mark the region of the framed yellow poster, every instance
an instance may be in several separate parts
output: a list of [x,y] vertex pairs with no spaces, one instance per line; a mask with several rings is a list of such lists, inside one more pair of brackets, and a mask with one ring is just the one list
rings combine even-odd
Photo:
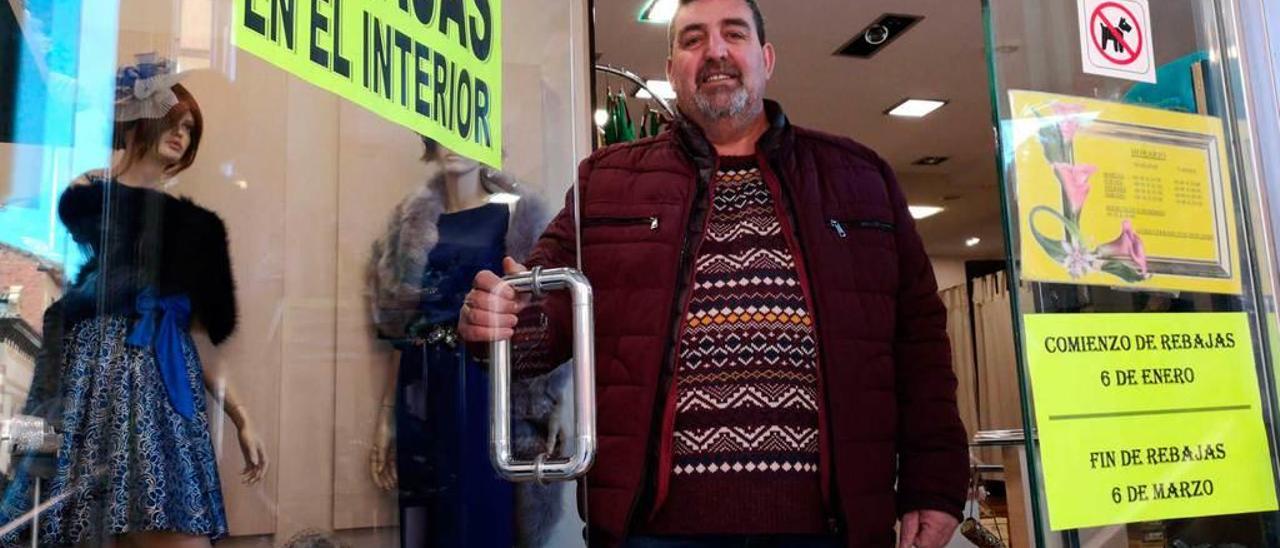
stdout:
[[1048,93],[1011,90],[1013,157],[1022,262],[1023,280],[1161,290],[1240,294],[1241,280],[1235,204],[1221,119]]

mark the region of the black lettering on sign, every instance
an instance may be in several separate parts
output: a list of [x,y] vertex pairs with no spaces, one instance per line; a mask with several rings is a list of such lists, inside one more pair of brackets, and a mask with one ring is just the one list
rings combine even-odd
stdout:
[[430,94],[430,79],[428,73],[422,69],[424,62],[430,64],[431,51],[427,46],[415,41],[414,75],[415,99],[414,104],[415,112],[425,117],[431,117],[431,104],[423,99]]
[[266,18],[253,10],[254,0],[243,0],[243,9],[245,21],[244,25],[251,30],[265,37],[266,35]]
[[449,121],[448,128],[451,130],[455,129],[455,123],[459,117],[457,98],[457,89],[454,87],[457,81],[457,64],[450,61],[449,66],[450,71],[449,76],[450,89],[453,100],[449,104]]
[[392,95],[391,86],[391,50],[392,30],[390,26],[386,25],[384,34],[382,22],[376,17],[371,17],[370,38],[372,45],[373,84],[371,91],[382,94],[385,99],[391,99]]
[[270,40],[279,43],[279,31],[283,28],[286,47],[296,52],[294,34],[295,26],[296,0],[272,0]]
[[1189,367],[1182,368],[1148,368],[1142,370],[1142,378],[1143,384],[1189,384],[1195,382],[1195,370]]
[[447,125],[447,120],[441,120],[442,115],[447,116],[446,102],[447,82],[447,59],[437,51],[434,61],[434,82],[433,86],[434,90],[434,99],[433,103],[437,106],[433,114],[433,120],[442,125]]
[[[487,148],[492,148],[492,138],[490,130],[489,114],[490,102],[489,90],[486,82],[480,78],[476,78],[475,83],[476,88],[475,93],[475,130],[473,134],[475,142],[482,143]],[[481,134],[483,134],[483,141],[481,141]]]
[[1166,350],[1188,350],[1230,348],[1235,348],[1234,333],[1198,333],[1194,334],[1182,333],[1161,335],[1161,346]]
[[1194,462],[1225,459],[1227,455],[1224,443],[1205,444],[1159,447],[1150,447],[1146,449],[1146,464],[1173,464],[1187,462]]
[[[476,72],[472,63],[459,63],[439,50],[431,40],[418,41],[413,35],[378,17],[375,12],[363,11],[359,59],[363,60],[359,82],[371,93],[432,121],[437,128],[449,131],[456,138],[472,142],[491,149],[494,145],[493,96],[490,85]],[[467,48],[467,28],[471,29],[470,44],[473,52],[491,59],[496,24],[490,0],[399,0],[400,10],[434,22],[428,31],[442,30],[451,42],[451,32],[457,31],[460,44]],[[350,78],[351,65],[341,54],[343,4],[348,0],[315,0],[308,36],[312,42],[307,53],[310,61]],[[396,5],[386,0],[388,6]]]
[[[434,16],[435,8],[435,0],[413,0],[414,14],[420,23],[425,26],[430,24]],[[401,0],[402,6],[405,0]]]
[[319,39],[319,32],[329,33],[329,18],[322,14],[319,10],[321,3],[327,3],[327,0],[312,0],[310,13],[311,17],[309,36],[310,45],[309,50],[309,57],[312,62],[327,69],[329,68],[329,56],[327,51],[321,46]]
[[1116,456],[1114,451],[1096,451],[1089,454],[1090,466],[1091,469],[1116,467]]
[[1112,352],[1131,351],[1133,339],[1128,335],[1078,335],[1076,336],[1056,336],[1046,337],[1044,341],[1044,347],[1047,353],[1081,353],[1114,351]]
[[409,107],[407,86],[408,84],[408,77],[407,70],[409,56],[413,54],[413,41],[411,37],[396,29],[395,34],[395,46],[399,52],[400,64],[399,62],[400,90],[399,101],[402,107]]
[[1184,499],[1211,496],[1214,492],[1214,485],[1212,480],[1198,480],[1158,483],[1152,485],[1154,495],[1153,500]]
[[350,60],[343,55],[342,48],[343,44],[342,35],[345,17],[342,8],[342,4],[343,0],[332,0],[333,10],[333,29],[332,36],[333,46],[332,50],[333,60],[333,70],[345,78],[350,78]]
[[469,72],[464,68],[459,75],[456,89],[453,94],[456,99],[459,123],[458,126],[458,134],[464,140],[470,137],[472,122],[472,106],[473,108],[471,78]]
[[443,35],[447,37],[449,34],[449,22],[455,23],[458,31],[458,44],[464,48],[468,47],[466,20],[466,15],[463,0],[441,0],[440,7],[440,19],[438,23],[438,31]]
[[362,40],[363,50],[362,58],[364,61],[362,64],[362,83],[365,88],[369,90],[370,84],[369,71],[371,58],[369,54],[370,44],[369,39],[370,19],[370,15],[367,11],[363,11],[363,33],[364,39]]
[[[489,0],[474,0],[475,9],[479,17],[471,16],[470,21],[471,47],[476,59],[482,62],[487,61],[490,57],[493,38],[493,23],[491,9]],[[477,28],[477,19],[480,23]]]

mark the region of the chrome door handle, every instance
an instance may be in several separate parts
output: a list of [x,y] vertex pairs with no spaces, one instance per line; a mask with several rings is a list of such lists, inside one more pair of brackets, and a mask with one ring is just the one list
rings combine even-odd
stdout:
[[8,441],[12,443],[13,450],[18,453],[56,453],[60,448],[62,436],[41,417],[25,415],[16,415],[9,419],[0,420],[0,441]]
[[516,459],[511,451],[510,404],[511,370],[511,344],[508,339],[491,342],[490,364],[491,386],[490,457],[493,465],[500,475],[509,481],[522,482],[568,481],[584,475],[593,463],[597,444],[594,360],[594,333],[592,289],[585,276],[577,270],[566,268],[545,270],[535,267],[532,271],[508,276],[503,279],[517,292],[528,292],[540,297],[545,291],[567,289],[571,292],[573,320],[573,380],[574,386],[576,439],[573,455],[567,458],[544,453],[531,460]]

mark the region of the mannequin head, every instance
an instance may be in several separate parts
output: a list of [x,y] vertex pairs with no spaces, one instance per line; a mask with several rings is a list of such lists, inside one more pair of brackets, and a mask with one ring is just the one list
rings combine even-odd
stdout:
[[422,159],[428,163],[436,162],[448,176],[462,176],[477,171],[480,167],[480,163],[474,160],[455,152],[434,140],[428,137],[422,137],[424,152]]
[[475,175],[484,191],[491,194],[515,192],[518,185],[514,178],[504,172],[492,168],[477,161],[457,153],[428,137],[419,135],[424,147],[424,152],[421,158],[426,163],[437,163],[441,168],[447,181],[451,180],[456,181],[460,178]]
[[198,104],[188,90],[176,83],[172,88],[179,101],[163,118],[146,118],[116,123],[113,135],[113,149],[125,151],[117,175],[141,163],[153,163],[162,166],[165,174],[171,176],[183,171],[192,164],[197,154],[203,130],[203,118]]

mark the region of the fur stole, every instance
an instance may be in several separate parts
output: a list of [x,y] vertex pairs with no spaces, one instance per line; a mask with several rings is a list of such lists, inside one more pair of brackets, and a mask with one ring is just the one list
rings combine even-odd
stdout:
[[213,343],[220,344],[233,333],[237,322],[235,289],[225,224],[218,215],[186,198],[178,198],[157,190],[131,187],[94,175],[86,175],[87,179],[68,188],[59,200],[58,215],[74,239],[86,251],[87,259],[63,299],[69,327],[74,319],[106,313],[133,312],[137,293],[149,285],[161,294],[186,294],[191,301],[193,317],[206,329]]
[[[374,242],[366,274],[374,327],[381,338],[397,339],[405,336],[406,330],[417,315],[422,293],[422,277],[431,251],[439,241],[437,223],[444,210],[444,175],[437,175],[401,202],[393,211],[383,235]],[[536,195],[523,192],[523,186],[519,186],[516,191],[520,199],[515,205],[505,240],[505,254],[521,261],[527,256],[550,219],[548,209]]]

